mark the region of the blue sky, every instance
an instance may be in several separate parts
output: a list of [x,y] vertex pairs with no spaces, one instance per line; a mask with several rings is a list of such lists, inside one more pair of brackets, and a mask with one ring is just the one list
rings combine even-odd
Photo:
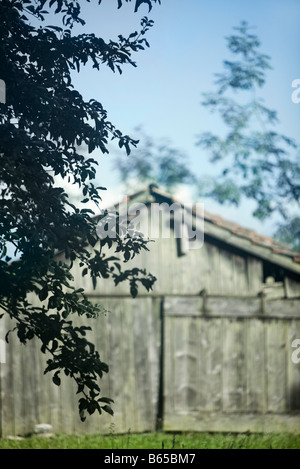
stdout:
[[[100,101],[108,112],[109,118],[120,130],[133,136],[135,127],[142,125],[145,132],[156,139],[166,138],[176,147],[183,150],[189,157],[191,167],[197,175],[214,173],[214,167],[209,164],[207,156],[195,146],[197,134],[207,130],[219,131],[220,123],[201,106],[201,93],[213,90],[214,74],[222,71],[222,61],[228,57],[225,38],[243,20],[256,27],[255,31],[262,43],[261,50],[271,56],[273,69],[268,74],[268,79],[262,95],[267,106],[278,111],[280,122],[277,130],[298,140],[300,120],[299,116],[300,104],[294,104],[291,99],[293,79],[300,78],[300,0],[253,0],[249,2],[241,0],[162,0],[162,6],[156,5],[149,15],[147,6],[143,4],[138,13],[133,13],[134,0],[117,10],[117,0],[103,0],[100,7],[95,0],[90,4],[82,2],[83,15],[87,22],[83,28],[78,28],[78,32],[93,32],[106,39],[115,39],[121,32],[124,36],[138,29],[141,17],[146,15],[155,21],[154,27],[148,32],[147,37],[151,47],[136,54],[137,68],[125,67],[122,75],[112,73],[107,67],[98,72],[89,68],[83,69],[79,75],[74,75],[74,84],[86,99],[94,98]],[[208,199],[205,204],[207,210],[268,235],[274,230],[274,219],[261,223],[251,217],[252,203],[245,202],[237,209],[216,204]],[[106,156],[99,155],[100,163],[97,181],[108,188],[104,203],[120,196],[118,174],[112,170],[113,155]]]

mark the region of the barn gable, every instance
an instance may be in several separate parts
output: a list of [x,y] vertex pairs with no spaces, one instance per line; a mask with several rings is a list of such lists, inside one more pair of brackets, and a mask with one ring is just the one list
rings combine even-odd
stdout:
[[[191,211],[191,216],[186,218],[193,224],[193,233],[198,225],[204,233],[204,243],[182,237],[177,239],[173,229],[170,233],[170,237],[160,237],[149,244],[150,253],[143,252],[128,264],[145,268],[158,278],[151,295],[182,294],[198,295],[204,289],[208,294],[217,295],[238,295],[251,296],[263,293],[271,298],[295,298],[300,297],[300,254],[292,250],[287,246],[272,239],[258,234],[205,211],[202,215],[200,221],[195,210],[187,208],[175,198],[163,192],[153,185],[130,196],[125,201],[128,212],[133,207],[147,207],[148,212],[143,212],[150,227],[151,208],[152,204],[180,207]],[[113,282],[107,281],[99,282],[95,292],[88,278],[82,279],[79,270],[76,276],[79,281],[91,294],[109,294],[116,295],[116,290]],[[119,285],[118,290],[119,294],[126,294],[129,288],[125,285]]]

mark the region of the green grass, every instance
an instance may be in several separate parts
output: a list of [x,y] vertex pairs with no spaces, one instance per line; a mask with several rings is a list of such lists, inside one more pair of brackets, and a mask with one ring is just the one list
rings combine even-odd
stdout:
[[286,434],[231,434],[189,433],[176,434],[164,433],[157,433],[135,434],[128,433],[124,435],[98,435],[76,436],[59,435],[49,438],[44,438],[33,436],[20,440],[0,439],[0,449],[116,449],[162,449],[166,450],[175,449],[300,449],[300,435]]

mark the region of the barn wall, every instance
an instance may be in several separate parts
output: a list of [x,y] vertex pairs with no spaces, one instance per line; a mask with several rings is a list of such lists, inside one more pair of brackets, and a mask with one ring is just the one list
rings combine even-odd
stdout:
[[[157,417],[162,417],[164,430],[193,431],[287,431],[300,432],[300,364],[292,361],[292,341],[300,337],[300,314],[299,299],[267,299],[262,297],[178,296],[173,295],[165,297],[142,297],[134,300],[128,297],[114,299],[101,297],[91,299],[102,305],[107,312],[96,320],[88,321],[94,329],[89,338],[96,344],[102,360],[110,364],[110,372],[102,380],[102,395],[114,398],[114,417],[107,415],[88,417],[85,423],[79,422],[76,391],[71,380],[65,377],[60,388],[52,384],[50,375],[43,376],[46,358],[40,351],[40,346],[35,340],[22,347],[13,333],[6,348],[6,363],[0,365],[0,420],[2,436],[32,433],[37,423],[51,423],[55,433],[119,433],[152,431],[156,429]],[[0,322],[0,340],[4,337],[8,327],[13,325],[3,318]],[[88,319],[81,318],[86,326]]]
[[[102,396],[114,398],[114,418],[107,414],[89,416],[83,424],[78,417],[78,400],[80,396],[76,396],[76,389],[71,379],[62,375],[62,384],[58,387],[51,382],[51,373],[43,375],[47,357],[40,352],[40,344],[34,339],[25,346],[20,344],[15,334],[10,335],[9,343],[6,347],[6,363],[0,365],[0,429],[2,436],[13,435],[25,435],[33,432],[35,425],[41,423],[51,423],[55,433],[125,433],[129,431],[141,432],[155,430],[158,404],[160,344],[160,303],[157,299],[143,298],[133,301],[130,297],[117,300],[101,298],[98,302],[107,312],[95,320],[80,319],[82,325],[91,325],[93,330],[88,337],[96,345],[102,360],[110,366],[110,372],[102,378]],[[10,321],[2,319],[0,323],[0,339],[5,336],[6,331],[14,325]]]
[[300,280],[295,280],[295,278],[292,278],[288,276],[286,276],[284,280],[284,285],[286,293],[286,296],[289,298],[300,298]]
[[[204,233],[204,243],[194,243],[174,238],[174,232],[171,228],[168,238],[162,236],[161,222],[157,228],[160,238],[154,238],[148,245],[149,251],[142,250],[134,259],[126,263],[127,268],[138,267],[146,270],[156,276],[157,280],[153,289],[153,295],[175,295],[186,294],[197,295],[204,290],[211,295],[257,295],[262,291],[264,280],[264,265],[273,262],[271,252],[267,251],[269,258],[264,261],[256,255],[247,254],[239,244],[239,238],[235,239],[237,248],[225,243],[229,233],[224,229],[224,239],[220,238],[220,233],[214,238],[212,233]],[[83,287],[91,296],[108,295],[128,295],[129,289],[127,284],[119,284],[117,290],[112,279],[99,280],[95,290],[89,277],[83,277],[77,263],[74,267],[75,282],[78,288]],[[300,277],[295,274],[290,276],[287,269],[285,283],[278,287],[274,296],[292,298],[300,297]],[[151,215],[149,210],[142,220],[140,229],[148,228],[148,233],[151,239]],[[253,252],[257,251],[266,255],[265,248],[252,245]],[[184,255],[181,255],[182,247],[186,243],[190,249],[184,249]],[[216,226],[210,226],[209,230],[221,230]],[[278,272],[283,269],[274,264]],[[146,293],[141,288],[141,294]],[[198,249],[191,249],[196,245]],[[118,253],[117,258],[123,256]],[[108,255],[112,255],[111,249]],[[272,293],[269,288],[268,294]]]
[[[149,244],[149,251],[143,251],[135,258],[127,263],[123,268],[138,267],[143,268],[155,275],[157,279],[152,292],[154,295],[185,294],[198,295],[204,288],[209,294],[218,295],[254,295],[261,291],[263,280],[263,262],[253,257],[230,252],[218,246],[206,241],[200,249],[188,250],[185,255],[179,256],[177,249],[177,240],[173,238],[167,239],[157,239]],[[117,290],[112,279],[98,280],[95,291],[89,276],[82,277],[78,264],[73,270],[77,288],[83,287],[91,295],[126,295],[129,291],[128,284],[119,284]],[[141,287],[140,294],[146,293]]]

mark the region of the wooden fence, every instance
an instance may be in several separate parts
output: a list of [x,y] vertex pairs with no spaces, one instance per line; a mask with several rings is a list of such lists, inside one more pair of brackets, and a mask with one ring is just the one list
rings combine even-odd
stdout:
[[209,297],[205,299],[193,298],[166,298],[164,304],[165,321],[164,356],[164,430],[227,431],[300,431],[300,364],[293,363],[292,358],[293,349],[291,345],[295,338],[300,338],[300,315],[299,300],[279,300],[267,301],[263,304],[259,298],[227,298]]
[[[174,431],[287,431],[300,432],[300,364],[292,361],[292,341],[300,337],[300,300],[230,297],[202,296],[141,296],[134,300],[128,297],[112,298],[96,297],[91,300],[103,305],[109,312],[95,320],[82,320],[85,324],[90,323],[93,329],[89,338],[96,344],[102,359],[111,366],[108,375],[104,376],[101,388],[103,395],[114,398],[114,417],[107,415],[88,417],[85,423],[80,422],[77,407],[78,398],[70,378],[64,378],[61,387],[54,386],[49,375],[43,375],[46,358],[40,351],[40,344],[33,340],[24,347],[12,333],[5,351],[5,363],[0,363],[0,435],[24,435],[32,432],[37,423],[51,423],[55,433],[117,433],[153,431],[158,427]],[[0,323],[0,341],[4,339],[6,330],[13,325],[5,318]]]

